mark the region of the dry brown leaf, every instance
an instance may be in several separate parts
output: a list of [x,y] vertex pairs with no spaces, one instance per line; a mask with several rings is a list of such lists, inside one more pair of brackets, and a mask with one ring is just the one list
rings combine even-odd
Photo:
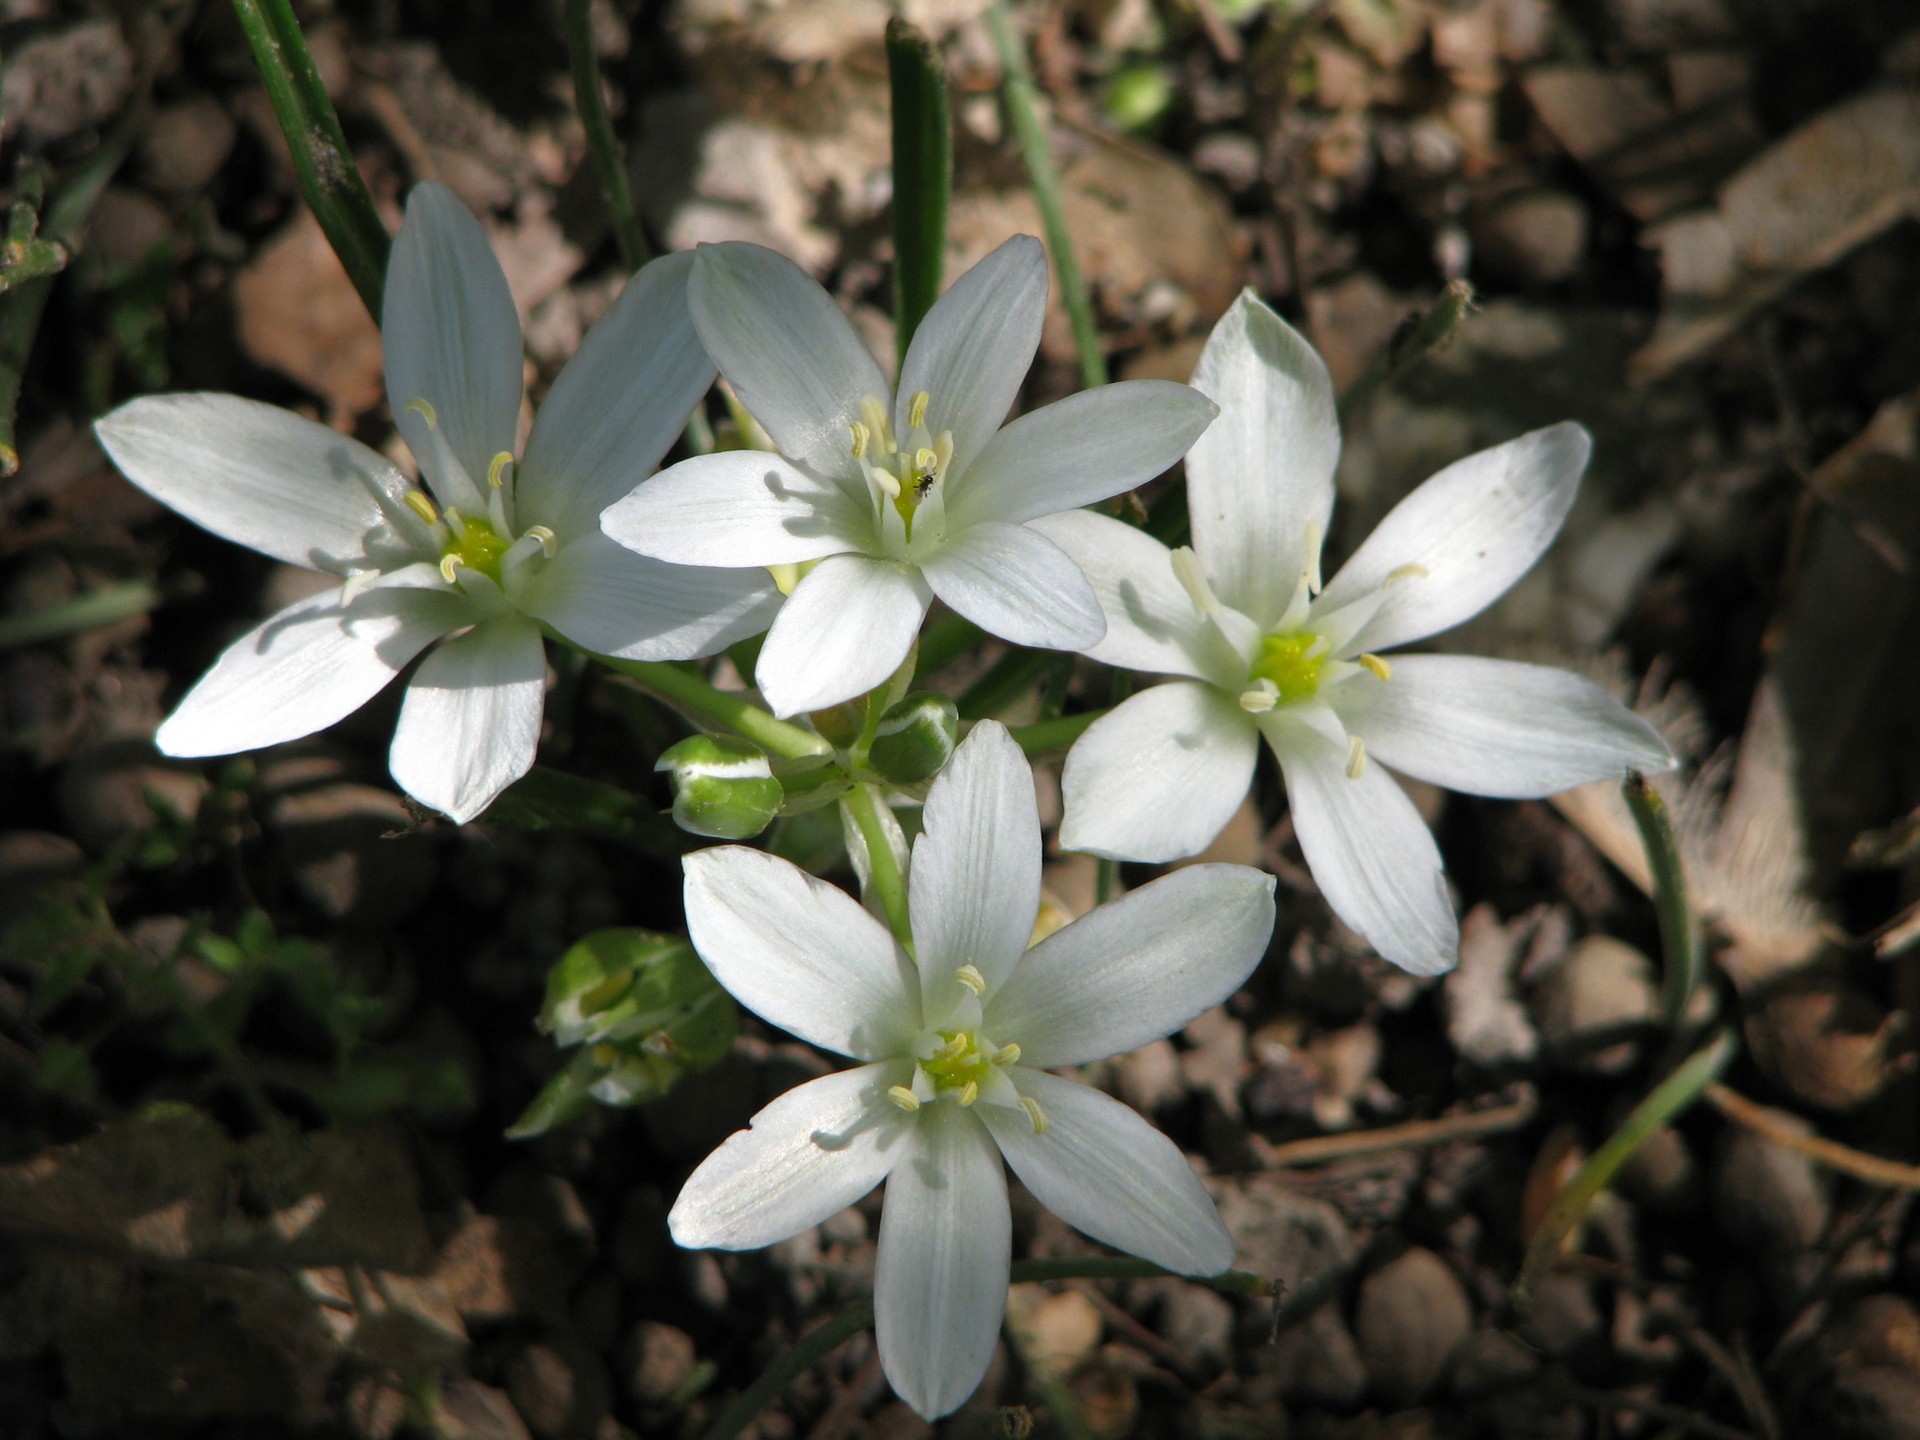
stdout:
[[1891,86],[1858,95],[1815,116],[1741,168],[1720,189],[1715,208],[1678,215],[1649,232],[1648,240],[1659,249],[1665,282],[1661,315],[1653,337],[1633,358],[1628,378],[1641,383],[1654,380],[1710,348],[1802,275],[1825,266],[1920,207],[1920,95]]
[[306,387],[327,402],[329,421],[340,425],[374,407],[384,394],[381,335],[316,220],[304,205],[289,223],[236,278],[234,289],[240,343],[253,359]]

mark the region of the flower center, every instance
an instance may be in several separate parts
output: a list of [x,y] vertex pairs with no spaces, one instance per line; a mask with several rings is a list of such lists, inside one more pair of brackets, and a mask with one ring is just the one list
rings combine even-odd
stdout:
[[476,518],[467,518],[450,511],[448,515],[449,540],[443,552],[443,564],[446,568],[469,567],[486,575],[497,583],[502,580],[501,563],[512,542],[499,534],[488,521]]
[[851,423],[851,454],[861,466],[875,494],[876,503],[889,504],[902,523],[904,541],[911,543],[915,519],[923,504],[938,493],[953,452],[953,438],[949,430],[932,437],[925,428],[925,416],[930,400],[929,392],[919,391],[910,400],[907,435],[897,438],[881,399],[867,395],[861,403],[861,420]]
[[962,1091],[962,1104],[970,1103],[964,1094],[970,1087],[977,1096],[979,1086],[992,1073],[994,1062],[991,1055],[984,1051],[977,1032],[966,1030],[937,1032],[943,1043],[923,1065],[937,1092]]
[[1329,647],[1324,637],[1310,631],[1295,631],[1290,633],[1272,634],[1261,638],[1258,655],[1250,669],[1249,681],[1264,690],[1263,680],[1272,686],[1276,704],[1288,704],[1311,698],[1318,692]]

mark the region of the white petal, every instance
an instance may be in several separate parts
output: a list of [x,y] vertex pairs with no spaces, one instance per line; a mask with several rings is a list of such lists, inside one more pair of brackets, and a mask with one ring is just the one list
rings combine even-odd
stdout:
[[1235,1246],[1214,1205],[1179,1148],[1128,1106],[1085,1084],[1024,1067],[1015,1072],[1018,1089],[1040,1103],[1048,1122],[1045,1134],[1036,1134],[1023,1111],[991,1106],[978,1107],[981,1116],[1017,1176],[1046,1208],[1091,1238],[1180,1274],[1211,1276],[1231,1268]]
[[996,1145],[970,1112],[948,1102],[922,1109],[912,1150],[890,1173],[884,1202],[875,1273],[876,1340],[884,1371],[894,1390],[922,1417],[931,1421],[954,1410],[976,1390],[990,1361],[1004,1311],[1010,1266],[1011,1228],[1003,1164]]
[[911,1078],[911,1062],[895,1061],[827,1075],[785,1092],[753,1116],[750,1129],[735,1132],[697,1168],[684,1185],[667,1219],[675,1242],[685,1248],[751,1249],[777,1243],[819,1223],[863,1197],[886,1177],[905,1153],[914,1121],[886,1099],[886,1090]]
[[693,326],[686,293],[694,256],[684,252],[655,258],[631,278],[615,304],[590,331],[549,392],[529,436],[515,489],[518,525],[545,524],[565,540],[597,530],[600,511],[629,492],[653,471],[681,432],[688,415],[713,382],[715,369]]
[[434,650],[408,682],[389,757],[391,775],[407,794],[463,824],[477,816],[508,786],[531,769],[538,746],[544,698],[545,648],[538,627],[523,618],[512,616],[490,620]]
[[[1071,510],[1029,521],[1026,526],[1057,544],[1091,583],[1108,626],[1103,639],[1085,652],[1105,664],[1136,671],[1225,680],[1223,656],[1210,652],[1203,623],[1190,597],[1175,576],[1168,548],[1136,526],[1086,510]],[[1247,667],[1241,662],[1237,673],[1244,677]]]
[[1283,769],[1295,830],[1311,872],[1332,910],[1387,959],[1416,974],[1431,975],[1450,970],[1457,960],[1458,926],[1444,882],[1440,857],[1431,833],[1401,788],[1381,766],[1366,763],[1358,778],[1349,778],[1347,752],[1323,736],[1276,713],[1265,725]]
[[1171,1033],[1238,990],[1264,955],[1274,923],[1274,878],[1249,866],[1210,864],[1183,868],[1095,910],[1043,940],[1028,953],[1000,993],[988,992],[982,1026],[995,1040],[1020,1044],[1023,1064],[1042,1069],[1080,1063],[1133,1049]]
[[799,563],[861,547],[872,531],[871,519],[834,482],[813,476],[768,453],[748,450],[715,453],[685,460],[641,483],[632,493],[612,504],[600,518],[604,532],[631,550],[676,564],[739,567]]
[[1337,687],[1329,696],[1351,731],[1364,739],[1369,757],[1416,778],[1460,792],[1504,798],[1537,798],[1598,780],[1620,781],[1629,769],[1656,773],[1673,767],[1674,756],[1656,730],[1593,682],[1564,670],[1495,659],[1433,655],[1395,656],[1387,683],[1362,674]]
[[408,484],[389,461],[349,436],[272,406],[234,396],[202,393],[147,397],[130,401],[96,423],[95,432],[105,450],[127,477],[157,499],[217,535],[291,564],[342,574],[373,567],[409,546],[383,522],[382,496],[395,511]]
[[1573,501],[1591,449],[1591,439],[1579,425],[1563,422],[1463,459],[1433,476],[1394,508],[1335,576],[1315,603],[1315,612],[1332,611],[1387,584],[1383,603],[1341,653],[1389,649],[1453,627],[1481,611],[1531,568],[1556,535]]
[[966,993],[952,975],[970,963],[982,973],[991,997],[1025,952],[1040,905],[1041,835],[1032,772],[1024,755],[1003,725],[988,720],[974,728],[930,787],[909,873],[910,912],[921,981],[925,1024],[938,1028]]
[[1158,863],[1198,853],[1220,832],[1248,792],[1258,749],[1257,727],[1232,697],[1202,682],[1174,681],[1134,694],[1088,728],[1069,750],[1062,776],[1065,815],[1059,836],[1062,848],[1103,856]]
[[1064,551],[1036,531],[1020,525],[983,522],[959,532],[920,562],[927,583],[946,604],[990,633],[1016,644],[1066,650],[1084,650],[1096,644],[1104,633],[1105,620],[1092,587]]
[[965,471],[953,464],[946,500],[950,521],[961,524],[990,520],[1016,522],[1080,507],[1132,489],[1165,471],[1184,455],[1216,412],[1212,402],[1191,387],[1167,381],[1140,380],[1112,384],[1076,394],[1020,417],[1000,431]]
[[350,715],[394,678],[424,647],[469,619],[466,605],[456,595],[393,587],[364,592],[343,610],[338,589],[296,601],[229,646],[156,732],[155,743],[164,754],[181,757],[220,755],[261,748],[310,735]]
[[545,621],[567,639],[593,652],[636,660],[675,660],[711,655],[742,638],[763,631],[773,620],[781,598],[764,570],[677,566],[634,553],[603,534],[592,532],[565,542],[556,555],[513,597],[525,612]]
[[836,704],[872,690],[900,668],[917,634],[931,596],[917,571],[907,566],[862,555],[830,555],[803,578],[777,614],[757,661],[756,682],[775,714],[783,717]]
[[415,399],[426,399],[448,444],[474,484],[484,485],[492,457],[514,449],[523,384],[523,348],[518,316],[503,273],[480,224],[449,188],[426,182],[414,187],[388,263],[382,323],[388,401],[404,438],[426,469],[432,450],[424,417],[407,408]]
[[930,395],[923,425],[933,437],[950,429],[954,445],[949,474],[962,474],[1000,428],[1018,394],[1037,349],[1046,312],[1047,260],[1043,246],[1033,236],[1015,235],[961,276],[932,306],[917,329],[902,366],[894,417],[896,434],[906,437],[913,395],[922,391]]
[[1248,290],[1216,325],[1197,364],[1192,384],[1219,405],[1222,414],[1193,445],[1187,457],[1187,481],[1193,545],[1222,600],[1271,629],[1293,596],[1312,526],[1323,540],[1334,501],[1334,475],[1340,452],[1340,434],[1332,386],[1325,365],[1310,344]]
[[864,1060],[903,1053],[918,1024],[918,986],[910,962],[885,929],[850,896],[777,857],[742,846],[720,846],[694,852],[684,858],[686,919],[693,944],[718,980],[741,1003],[767,1021],[819,1047]]
[[851,423],[859,419],[862,399],[871,396],[885,403],[891,392],[881,371],[851,323],[829,294],[791,261],[767,248],[739,242],[699,247],[690,293],[694,321],[708,350],[748,411],[766,430],[784,455],[823,476],[854,475]]

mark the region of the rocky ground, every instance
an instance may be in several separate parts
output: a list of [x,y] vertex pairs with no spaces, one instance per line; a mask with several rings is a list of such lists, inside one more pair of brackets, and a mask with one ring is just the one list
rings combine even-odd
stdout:
[[[1087,1074],[1152,1117],[1203,1165],[1248,1270],[1283,1282],[1273,1304],[1165,1279],[1019,1285],[987,1384],[940,1433],[1369,1438],[1920,1436],[1920,1095],[1910,1017],[1920,996],[1920,601],[1920,32],[1899,0],[1071,0],[1017,11],[1048,104],[1071,224],[1115,375],[1186,378],[1212,319],[1251,284],[1315,339],[1348,399],[1337,553],[1439,464],[1552,419],[1580,419],[1598,441],[1583,499],[1548,562],[1458,643],[1587,669],[1657,718],[1688,763],[1669,793],[1711,962],[1689,1021],[1692,1045],[1724,1027],[1741,1046],[1719,1089],[1635,1152],[1522,1307],[1511,1288],[1553,1197],[1673,1062],[1658,1020],[1661,948],[1635,832],[1609,790],[1515,805],[1424,792],[1465,916],[1460,970],[1431,983],[1389,969],[1332,920],[1299,859],[1272,776],[1215,849],[1281,877],[1275,948],[1247,990],[1185,1031]],[[87,422],[132,393],[219,388],[289,406],[391,449],[376,330],[308,214],[232,9],[222,3],[4,0],[4,173],[83,209],[65,271],[0,293],[0,377],[18,381],[17,471],[0,482],[0,1423],[7,1436],[694,1437],[790,1343],[870,1285],[879,1196],[766,1254],[677,1253],[663,1217],[689,1168],[766,1099],[827,1062],[748,1017],[727,1058],[653,1105],[594,1111],[524,1142],[503,1135],[565,1058],[534,1026],[546,970],[572,940],[606,925],[678,927],[678,835],[662,826],[598,836],[422,822],[385,777],[392,697],[315,740],[221,763],[172,764],[150,748],[153,725],[221,648],[304,580],[164,513],[105,464]],[[594,10],[597,44],[646,225],[665,246],[740,236],[780,247],[830,284],[889,353],[887,96],[880,0],[615,0]],[[390,223],[414,180],[442,179],[488,221],[522,312],[537,395],[622,278],[573,109],[557,4],[321,0],[299,8],[354,153]],[[999,67],[975,0],[911,0],[951,67],[957,152],[950,274],[1038,219],[998,100]],[[663,800],[651,763],[681,723],[616,680],[561,665],[542,760]],[[756,1423],[767,1440],[929,1434],[888,1391],[864,1333],[799,1378]],[[1480,297],[1447,345],[1381,379],[1397,332],[1454,279]],[[1095,1253],[1024,1196],[1015,1200],[1017,1258]],[[1054,312],[1026,403],[1077,387],[1072,335]],[[1069,859],[1048,872],[1063,907],[1090,901],[1091,871]],[[1058,672],[1067,706],[1101,703],[1103,679]]]

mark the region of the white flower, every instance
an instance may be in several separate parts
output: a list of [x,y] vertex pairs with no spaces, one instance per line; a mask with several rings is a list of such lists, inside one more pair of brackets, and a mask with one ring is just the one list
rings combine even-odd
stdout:
[[1319,567],[1340,444],[1331,382],[1309,344],[1248,291],[1214,329],[1193,378],[1223,412],[1186,458],[1193,549],[1172,551],[1133,527],[1084,512],[1037,522],[1092,579],[1109,620],[1106,636],[1086,653],[1118,667],[1187,677],[1137,693],[1093,724],[1070,751],[1064,770],[1063,847],[1118,858],[1160,862],[1201,851],[1247,794],[1261,735],[1280,760],[1300,847],[1331,907],[1388,959],[1419,974],[1439,973],[1457,960],[1458,931],[1433,838],[1401,788],[1372,761],[1446,789],[1497,797],[1537,797],[1628,771],[1668,769],[1675,761],[1657,732],[1594,684],[1558,669],[1484,658],[1375,653],[1444,631],[1484,609],[1532,566],[1562,525],[1591,448],[1585,431],[1567,422],[1534,432],[1446,467],[1401,502],[1322,590]]
[[1075,395],[1002,426],[1037,347],[1046,306],[1046,259],[1037,240],[1023,236],[1008,241],[957,281],[928,312],[905,357],[897,395],[833,299],[793,263],[762,247],[735,242],[699,248],[691,288],[693,319],[719,368],[780,452],[727,452],[685,460],[606,512],[606,533],[642,553],[686,564],[757,566],[819,561],[785,603],[762,648],[755,681],[778,715],[825,707],[874,689],[904,661],[933,594],[988,631],[1017,644],[1077,650],[1097,642],[1105,624],[1092,589],[1064,553],[1024,522],[1110,497],[1157,475],[1181,456],[1215,411],[1190,387],[1159,381],[1127,382]]
[[1180,1150],[1130,1109],[1091,1087],[1046,1072],[1134,1048],[1171,1031],[1235,991],[1262,956],[1273,924],[1272,878],[1243,866],[1196,865],[1147,886],[1026,948],[1040,898],[1040,835],[1030,769],[1004,728],[990,721],[975,728],[930,790],[908,880],[916,962],[857,901],[772,855],[741,847],[712,848],[686,857],[686,913],[693,942],[722,984],[752,1011],[804,1040],[864,1063],[784,1093],[712,1154],[690,1178],[669,1215],[673,1236],[682,1246],[744,1249],[770,1245],[817,1224],[887,1180],[874,1282],[880,1359],[895,1390],[929,1420],[953,1410],[976,1388],[990,1359],[1009,1281],[1010,1221],[1002,1156],[1043,1204],[1092,1237],[1180,1273],[1212,1275],[1231,1266],[1233,1243]]
[[346,435],[276,408],[226,394],[183,394],[135,399],[97,423],[99,439],[122,472],[148,492],[212,532],[283,561],[344,576],[345,584],[289,606],[229,648],[156,733],[158,747],[172,756],[207,756],[255,749],[310,735],[358,709],[426,648],[445,638],[409,681],[389,759],[395,780],[418,800],[464,823],[534,763],[546,676],[542,624],[589,651],[655,661],[707,655],[767,625],[779,599],[761,574],[668,566],[616,546],[598,531],[598,512],[651,472],[714,377],[685,307],[690,255],[665,256],[639,272],[555,383],[519,461],[512,455],[523,391],[522,334],[504,276],[479,224],[444,186],[417,186],[389,262],[383,320],[387,388],[393,410],[426,480],[416,489],[382,456]]

